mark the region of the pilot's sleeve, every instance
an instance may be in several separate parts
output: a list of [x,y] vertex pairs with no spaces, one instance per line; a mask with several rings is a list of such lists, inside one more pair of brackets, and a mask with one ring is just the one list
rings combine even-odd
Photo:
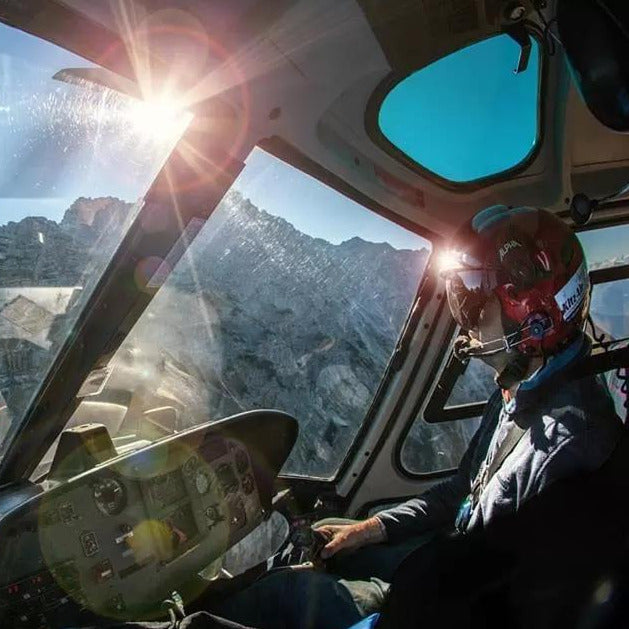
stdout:
[[478,444],[481,426],[472,439],[462,459],[456,474],[430,488],[419,497],[407,501],[397,506],[378,513],[376,517],[382,524],[389,542],[395,543],[417,535],[446,526],[453,526],[462,501],[466,498],[470,491],[471,461]]

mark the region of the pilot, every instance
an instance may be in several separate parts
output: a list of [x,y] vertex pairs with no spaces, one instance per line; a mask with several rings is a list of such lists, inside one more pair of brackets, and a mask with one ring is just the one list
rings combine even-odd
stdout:
[[609,458],[621,436],[622,426],[603,381],[597,376],[570,378],[571,372],[590,351],[591,344],[584,331],[590,300],[590,282],[583,250],[573,231],[550,212],[537,208],[493,206],[479,213],[458,232],[443,268],[449,307],[463,334],[455,341],[455,354],[463,360],[481,359],[495,371],[496,391],[487,402],[480,425],[455,474],[419,496],[362,521],[324,520],[314,527],[325,542],[320,554],[327,571],[302,569],[273,573],[222,603],[217,611],[229,618],[262,629],[322,629],[348,626],[382,607],[393,572],[407,554],[428,542],[435,533],[450,530],[456,535],[481,529],[495,519],[516,513],[521,505],[556,481],[597,469]]

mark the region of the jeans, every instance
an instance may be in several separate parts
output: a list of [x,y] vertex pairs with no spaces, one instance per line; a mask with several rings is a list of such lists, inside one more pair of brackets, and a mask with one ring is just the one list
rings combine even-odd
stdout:
[[[216,605],[211,611],[230,620],[261,629],[345,629],[381,608],[394,572],[407,555],[430,539],[431,535],[411,538],[400,545],[380,544],[368,546],[353,552],[340,553],[326,562],[326,573],[308,569],[285,569],[270,573],[248,587]],[[318,522],[315,526],[327,524],[352,524],[353,520],[331,518]]]

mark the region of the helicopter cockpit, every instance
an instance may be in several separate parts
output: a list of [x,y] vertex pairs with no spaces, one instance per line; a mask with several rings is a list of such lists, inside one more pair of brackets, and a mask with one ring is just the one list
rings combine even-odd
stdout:
[[453,473],[476,430],[485,404],[496,384],[486,364],[461,363],[452,355],[458,329],[447,308],[440,267],[449,236],[479,209],[496,204],[546,207],[574,227],[587,258],[592,290],[589,326],[595,349],[593,368],[604,376],[620,417],[627,417],[627,340],[629,336],[629,146],[626,62],[613,64],[629,46],[616,3],[521,0],[394,1],[390,0],[106,0],[5,0],[0,5],[0,619],[2,627],[67,627],[166,618],[179,605],[241,589],[276,565],[299,564],[313,555],[312,523],[329,516],[363,517],[422,492]]

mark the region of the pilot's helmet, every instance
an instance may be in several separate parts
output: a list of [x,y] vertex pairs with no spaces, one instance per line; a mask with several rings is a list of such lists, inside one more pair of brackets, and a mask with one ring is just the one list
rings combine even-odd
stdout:
[[493,206],[478,213],[459,230],[443,261],[441,272],[445,276],[448,301],[453,316],[464,332],[476,329],[490,299],[499,306],[504,336],[484,342],[486,351],[514,350],[529,356],[548,356],[558,352],[582,332],[589,312],[590,281],[583,249],[572,229],[549,211],[530,207]]

